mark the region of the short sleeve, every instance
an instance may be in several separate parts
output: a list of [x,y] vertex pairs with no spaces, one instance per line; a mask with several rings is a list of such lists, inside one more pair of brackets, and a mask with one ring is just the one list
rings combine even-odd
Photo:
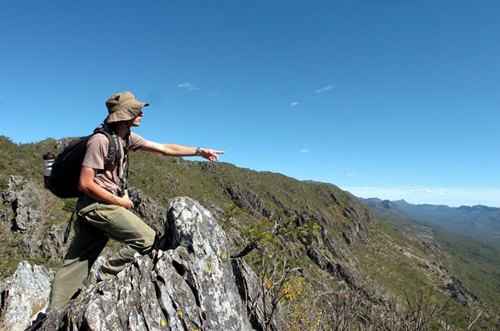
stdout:
[[87,148],[85,156],[81,166],[83,166],[95,169],[104,169],[105,157],[107,154],[109,142],[107,137],[102,134],[94,134],[87,142]]
[[141,136],[133,132],[131,132],[130,135],[130,142],[129,149],[133,151],[139,150],[140,149],[146,145],[147,140],[145,139]]

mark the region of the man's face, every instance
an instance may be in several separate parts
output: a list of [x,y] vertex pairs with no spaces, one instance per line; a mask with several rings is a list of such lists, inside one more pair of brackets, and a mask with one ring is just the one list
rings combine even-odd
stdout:
[[140,126],[143,115],[143,112],[141,111],[138,116],[137,116],[133,119],[132,126],[134,127],[138,127]]

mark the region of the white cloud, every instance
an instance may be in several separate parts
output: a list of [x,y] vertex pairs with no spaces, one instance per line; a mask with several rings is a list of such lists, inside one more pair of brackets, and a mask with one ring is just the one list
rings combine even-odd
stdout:
[[178,83],[177,87],[185,89],[189,91],[192,91],[199,90],[199,88],[189,82]]
[[292,102],[290,103],[290,107],[295,107],[300,104],[299,103],[298,101],[297,101]]
[[300,149],[300,153],[309,153],[309,149],[305,148],[301,148],[303,149]]
[[457,187],[385,187],[360,186],[356,187],[345,187],[346,190],[359,197],[368,198],[376,197],[382,199],[395,200],[404,199],[411,203],[422,204],[422,203],[437,204],[442,204],[451,206],[472,205],[476,205],[480,204],[489,206],[500,207],[500,188],[485,188],[477,187],[471,188]]
[[320,88],[315,90],[316,95],[317,94],[320,94],[328,91],[333,89],[335,87],[332,85],[327,85],[325,86],[324,86]]

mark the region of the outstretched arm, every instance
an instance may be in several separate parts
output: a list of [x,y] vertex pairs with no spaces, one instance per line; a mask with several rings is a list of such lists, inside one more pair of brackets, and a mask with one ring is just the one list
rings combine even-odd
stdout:
[[216,161],[220,155],[224,153],[223,151],[205,148],[199,148],[193,147],[174,144],[162,144],[154,142],[147,141],[141,149],[146,151],[158,153],[169,156],[200,156],[211,161]]

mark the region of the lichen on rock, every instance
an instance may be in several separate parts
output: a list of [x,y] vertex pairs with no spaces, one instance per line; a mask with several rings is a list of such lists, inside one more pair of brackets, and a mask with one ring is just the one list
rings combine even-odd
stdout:
[[5,280],[0,286],[0,330],[22,331],[30,324],[30,320],[39,312],[44,310],[48,303],[48,299],[50,292],[50,287],[53,276],[53,272],[49,271],[43,266],[33,265],[25,261],[22,261],[13,275]]
[[[28,230],[35,224],[41,220],[41,198],[36,186],[31,182],[20,176],[9,176],[8,190],[0,194],[0,199],[3,204],[10,206],[10,213],[8,213],[11,217],[10,221],[12,222],[12,230],[23,232]],[[8,216],[4,213],[4,218]]]
[[161,241],[161,248],[145,256],[136,256],[134,261],[114,278],[90,285],[85,289],[61,311],[49,313],[49,317],[42,327],[43,330],[75,330],[79,329],[102,330],[245,330],[262,329],[258,314],[253,314],[247,305],[248,296],[258,296],[257,278],[242,261],[237,265],[229,256],[226,235],[210,212],[196,201],[187,197],[180,197],[171,200],[166,212],[165,236]]

